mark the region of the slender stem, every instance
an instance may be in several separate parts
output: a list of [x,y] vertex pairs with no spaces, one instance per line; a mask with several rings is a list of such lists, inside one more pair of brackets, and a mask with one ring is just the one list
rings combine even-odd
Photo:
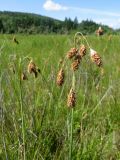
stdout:
[[74,37],[74,45],[76,48],[76,37],[79,35],[81,35],[86,42],[88,46],[89,50],[91,48],[86,38],[81,32],[77,32]]
[[69,153],[69,160],[72,160],[72,155],[73,141],[73,108],[69,111],[71,111],[70,118],[70,140]]
[[4,112],[3,114],[3,108],[1,108],[2,115],[1,119],[2,117],[2,125],[1,123],[2,127],[2,136],[3,146],[5,153],[6,160],[8,160],[8,156],[7,152],[5,139],[4,126],[4,114],[3,116]]
[[20,76],[19,74],[20,82],[19,80],[20,88],[20,105],[21,113],[22,127],[22,133],[23,145],[22,143],[23,151],[23,160],[27,159],[24,157],[26,157],[25,152],[25,129],[24,116],[23,103],[23,98],[22,91],[22,87],[21,74],[21,60],[20,58],[19,69],[20,71],[19,72]]
[[[69,136],[70,140],[69,153],[69,160],[72,160],[72,152],[73,148],[72,150],[73,146],[73,117],[74,109],[72,108],[71,107],[69,120],[70,122],[69,121],[70,127],[69,126],[70,130],[69,128],[70,138]],[[72,89],[75,90],[75,74],[73,71],[72,82]]]

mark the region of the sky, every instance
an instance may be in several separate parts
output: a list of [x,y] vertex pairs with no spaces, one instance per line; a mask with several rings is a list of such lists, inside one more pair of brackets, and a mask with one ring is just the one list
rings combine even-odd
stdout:
[[120,0],[65,0],[67,1],[63,0],[0,0],[0,11],[16,11],[25,12],[34,13],[42,15],[51,17],[57,19],[64,20],[66,16],[67,17],[70,17],[73,21],[75,17],[77,17],[79,22],[80,22],[87,19],[95,21],[95,22],[105,24],[116,29],[116,28],[120,28]]

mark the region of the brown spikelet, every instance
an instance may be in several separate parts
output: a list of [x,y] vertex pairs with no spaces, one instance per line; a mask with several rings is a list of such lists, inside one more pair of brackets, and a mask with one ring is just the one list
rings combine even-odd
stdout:
[[91,49],[90,50],[91,60],[96,63],[96,64],[98,67],[102,67],[102,59],[101,58],[95,50]]
[[74,72],[75,71],[79,68],[80,61],[81,60],[78,59],[74,60],[75,61],[71,64],[71,68]]
[[67,54],[67,58],[70,59],[74,57],[78,52],[78,49],[76,48],[71,48],[69,52]]
[[58,86],[62,86],[64,82],[64,78],[65,74],[64,76],[64,71],[65,70],[61,69],[60,70],[58,73],[56,82]]
[[83,43],[80,47],[80,52],[79,53],[81,57],[85,56],[86,54],[86,48],[84,44]]
[[68,96],[67,102],[67,106],[71,108],[75,107],[76,99],[74,90],[71,88],[69,93]]
[[32,60],[31,60],[29,64],[28,65],[28,73],[31,73],[29,74],[33,73],[36,79],[38,75],[38,71],[40,74],[40,70]]
[[35,63],[31,60],[29,64],[28,65],[28,71],[29,73],[36,72],[36,67]]
[[93,61],[94,62],[95,62],[98,67],[101,67],[102,65],[102,61],[100,56],[96,53],[93,55],[91,56],[93,57],[91,57]]
[[15,42],[16,44],[20,44],[19,43],[15,36],[13,38],[13,42]]
[[24,73],[22,73],[21,76],[21,80],[28,80],[27,75]]
[[97,31],[96,29],[96,34],[99,36],[103,35],[103,30],[100,26]]

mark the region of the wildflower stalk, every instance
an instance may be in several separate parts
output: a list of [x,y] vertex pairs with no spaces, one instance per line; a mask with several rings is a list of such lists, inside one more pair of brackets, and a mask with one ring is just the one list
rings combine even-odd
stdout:
[[[23,104],[23,100],[22,87],[22,82],[20,77],[19,75],[20,81],[19,80],[20,94],[20,107],[21,113],[22,127],[22,141],[23,139],[22,143],[23,141],[22,145],[23,155],[23,160],[27,159],[26,158],[25,147],[25,121],[24,123],[25,119],[24,121],[24,115]],[[21,60],[20,58],[19,67],[19,74],[20,76],[22,72],[21,71]]]
[[86,42],[89,49],[91,48],[86,38],[81,32],[77,32],[74,36],[74,45],[76,48],[76,37],[79,35],[83,36],[82,37]]
[[[70,118],[69,116],[70,123],[69,121],[70,127],[69,125],[70,130],[69,128],[70,134],[70,138],[69,136],[70,140],[69,151],[69,160],[72,160],[72,155],[73,141],[73,126],[74,114],[74,110],[73,106],[70,110]],[[75,74],[73,71],[72,84],[72,89],[75,90]]]
[[70,115],[70,140],[69,153],[69,160],[72,160],[72,155],[73,141],[73,108],[69,111],[71,112]]

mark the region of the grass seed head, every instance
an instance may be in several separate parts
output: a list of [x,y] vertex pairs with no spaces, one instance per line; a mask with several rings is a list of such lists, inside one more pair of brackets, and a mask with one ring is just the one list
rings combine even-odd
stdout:
[[19,44],[19,43],[15,36],[13,38],[13,42],[17,44]]
[[58,73],[56,82],[58,86],[62,86],[64,82],[64,78],[65,74],[64,76],[64,71],[65,70],[61,69],[60,70]]
[[28,80],[27,75],[24,73],[22,73],[21,76],[21,80]]
[[96,63],[97,66],[100,67],[102,66],[102,60],[100,56],[99,56],[97,52],[92,49],[90,50],[91,60],[95,63]]
[[38,75],[38,71],[40,74],[40,70],[32,60],[31,60],[28,65],[28,73],[31,73],[29,74],[33,73],[35,77],[36,79]]
[[86,48],[84,44],[83,43],[80,47],[80,49],[79,53],[81,57],[85,56],[86,54]]
[[71,65],[72,70],[75,71],[79,68],[80,61],[81,60],[78,59],[74,60],[74,61]]
[[75,93],[73,89],[71,88],[69,93],[68,96],[67,102],[67,106],[71,108],[75,107],[76,101]]
[[76,48],[71,48],[69,52],[68,50],[67,57],[69,59],[70,59],[74,57],[78,52],[78,49]]
[[100,26],[97,31],[96,29],[96,34],[99,36],[103,35],[103,30]]
[[28,72],[31,73],[36,71],[36,67],[35,63],[31,60],[29,64],[28,65]]

